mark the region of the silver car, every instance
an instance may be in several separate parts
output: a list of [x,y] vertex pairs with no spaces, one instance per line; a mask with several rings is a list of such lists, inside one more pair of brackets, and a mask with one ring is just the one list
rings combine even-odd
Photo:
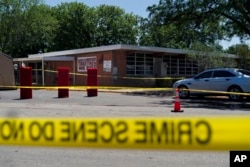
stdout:
[[180,98],[187,98],[194,95],[195,96],[201,96],[222,95],[227,96],[232,100],[239,100],[243,98],[245,96],[250,96],[250,71],[244,70],[245,69],[225,68],[220,68],[216,69],[210,69],[202,72],[198,74],[192,78],[180,80],[174,83],[173,87],[174,89],[178,88],[179,90],[179,94]]

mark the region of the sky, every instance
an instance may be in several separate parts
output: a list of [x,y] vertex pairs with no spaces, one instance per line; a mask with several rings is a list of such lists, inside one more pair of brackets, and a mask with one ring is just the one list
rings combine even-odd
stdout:
[[[60,4],[64,2],[81,2],[85,4],[90,7],[95,7],[104,4],[108,5],[112,5],[117,6],[125,10],[126,13],[131,13],[144,17],[148,17],[148,13],[149,14],[146,10],[148,6],[152,6],[154,4],[158,4],[159,0],[116,0],[45,0],[45,3],[51,6],[55,6]],[[224,49],[227,49],[229,46],[240,43],[239,38],[235,37],[230,41],[226,41],[224,40],[220,42]],[[250,41],[246,41],[246,42],[250,47]]]
[[51,6],[55,6],[62,3],[63,2],[81,2],[87,5],[87,6],[94,7],[104,4],[108,5],[112,5],[117,6],[125,10],[126,13],[132,13],[139,16],[146,17],[148,16],[148,12],[146,12],[147,7],[152,5],[154,4],[158,4],[159,0],[120,0],[45,0],[45,3]]

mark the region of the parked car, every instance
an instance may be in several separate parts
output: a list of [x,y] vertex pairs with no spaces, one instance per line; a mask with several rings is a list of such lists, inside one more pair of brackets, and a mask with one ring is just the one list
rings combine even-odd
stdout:
[[179,90],[179,94],[180,98],[187,98],[191,96],[202,96],[221,95],[225,96],[226,95],[232,100],[239,100],[250,93],[250,71],[244,70],[245,69],[227,68],[220,68],[216,69],[212,69],[206,70],[198,74],[192,78],[180,80],[174,83],[173,87],[174,89],[178,88]]

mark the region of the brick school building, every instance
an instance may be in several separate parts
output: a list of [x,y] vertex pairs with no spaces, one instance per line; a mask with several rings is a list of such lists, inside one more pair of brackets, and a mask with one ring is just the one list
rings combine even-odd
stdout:
[[31,66],[33,70],[33,83],[37,85],[49,86],[53,85],[57,85],[57,69],[60,67],[68,67],[70,70],[70,84],[73,86],[77,86],[86,85],[86,76],[88,68],[97,68],[98,72],[98,85],[103,86],[155,86],[157,78],[172,77],[187,77],[197,74],[197,66],[195,62],[189,60],[186,55],[186,51],[179,49],[130,45],[118,44],[116,45],[103,46],[79,49],[42,53],[30,55],[26,58],[18,58],[14,59],[14,63],[19,65],[24,64],[27,66]]

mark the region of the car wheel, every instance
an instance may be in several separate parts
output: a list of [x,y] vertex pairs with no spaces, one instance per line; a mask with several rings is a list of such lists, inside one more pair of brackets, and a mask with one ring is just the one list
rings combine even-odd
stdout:
[[190,93],[187,87],[185,86],[180,86],[179,88],[178,86],[179,92],[179,96],[181,99],[188,98],[189,98],[190,94]]
[[232,92],[230,93],[229,94],[229,99],[231,100],[238,101],[236,100],[240,100],[244,97],[241,96],[243,95],[237,94],[242,92],[242,89],[239,87],[237,86],[233,86],[229,88],[228,91],[228,92]]

